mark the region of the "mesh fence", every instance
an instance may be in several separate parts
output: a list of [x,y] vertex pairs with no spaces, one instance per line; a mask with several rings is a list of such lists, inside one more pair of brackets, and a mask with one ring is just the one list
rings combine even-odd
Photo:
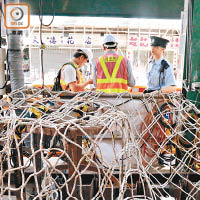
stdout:
[[24,88],[13,92],[1,100],[0,121],[1,132],[0,139],[0,198],[33,199],[116,199],[195,199],[200,199],[200,178],[199,135],[200,113],[194,104],[185,99],[179,94],[175,93],[168,95],[159,94],[133,95],[126,93],[117,95],[113,94],[107,95],[102,93],[88,92],[75,94],[66,92],[54,93],[46,89],[30,89]]

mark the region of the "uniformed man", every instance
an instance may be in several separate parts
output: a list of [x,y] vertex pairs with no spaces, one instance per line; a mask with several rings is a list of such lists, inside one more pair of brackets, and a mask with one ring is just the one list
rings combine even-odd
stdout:
[[105,53],[104,55],[96,59],[96,62],[94,68],[93,78],[93,82],[96,87],[96,91],[102,91],[108,93],[109,93],[116,92],[114,93],[127,92],[128,90],[128,86],[133,87],[135,84],[135,79],[132,72],[132,66],[130,62],[126,57],[122,56],[120,56],[117,52],[117,48],[118,44],[114,36],[110,35],[107,35],[104,40],[103,44],[103,48]]
[[87,62],[91,61],[93,56],[92,52],[91,50],[86,48],[81,48],[83,49],[79,49],[74,53],[72,61],[65,64],[63,66],[61,70],[60,84],[62,88],[62,90],[69,90],[73,92],[76,92],[83,91],[86,86],[93,83],[93,80],[91,79],[85,82],[83,82],[79,69],[81,67]]
[[169,41],[169,40],[160,37],[152,36],[151,37],[151,45],[152,49],[151,50],[153,58],[150,62],[148,67],[147,78],[147,90],[144,91],[144,93],[149,93],[154,91],[161,90],[162,93],[170,93],[176,91],[176,86],[175,79],[172,66],[164,57],[164,52]]

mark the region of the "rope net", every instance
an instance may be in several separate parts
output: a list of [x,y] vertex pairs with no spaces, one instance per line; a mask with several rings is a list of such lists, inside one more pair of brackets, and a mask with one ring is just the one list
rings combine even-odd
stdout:
[[54,93],[46,89],[32,89],[22,88],[1,99],[0,122],[1,133],[0,138],[0,198],[32,199],[106,199],[169,199],[200,199],[200,175],[199,136],[200,113],[194,104],[184,99],[181,95],[176,93],[168,95],[157,94],[135,95],[128,94],[110,95],[92,92],[86,92],[75,94],[66,92]]

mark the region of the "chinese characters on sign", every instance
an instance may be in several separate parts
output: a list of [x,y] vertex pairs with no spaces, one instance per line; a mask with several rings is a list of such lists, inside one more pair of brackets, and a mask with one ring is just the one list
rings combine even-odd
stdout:
[[179,36],[174,36],[170,38],[169,37],[170,43],[170,48],[179,48],[179,40],[180,40]]
[[[75,36],[70,35],[67,37],[62,37],[64,36],[60,34],[56,35],[56,34],[54,35],[50,35],[52,36],[47,35],[43,35],[42,38],[43,42],[47,45],[64,45],[66,46],[70,45],[68,46],[74,45],[80,42],[80,38],[76,38]],[[34,35],[32,38],[32,44],[35,45],[39,45],[40,43],[40,39],[39,35]],[[84,45],[92,45],[92,38],[91,36],[87,36],[85,40],[82,41],[86,44]]]
[[38,40],[37,36],[34,36],[32,43],[33,44],[39,44],[39,38]]
[[[92,40],[92,36],[91,35],[87,35],[87,36],[83,38],[77,35],[69,35],[66,37],[65,37],[61,34],[55,34],[57,33],[50,35],[44,34],[42,38],[44,43],[47,45],[62,45],[66,46],[83,45],[94,45],[92,44],[99,40]],[[139,49],[137,48],[146,49],[150,49],[150,37],[147,35],[143,35],[139,36],[135,35],[130,35],[128,39],[128,48],[133,49]],[[180,40],[179,36],[167,36],[169,37],[164,37],[170,41],[170,42],[167,47],[167,49],[171,49],[175,50],[179,48],[179,44]],[[39,45],[40,43],[40,39],[39,35],[34,35],[32,38],[32,44],[35,45]]]
[[127,49],[126,56],[128,59],[128,61],[129,59],[132,64],[133,60],[133,50]]
[[53,37],[50,37],[50,44],[56,44],[56,39],[53,35]]
[[[150,47],[150,37],[148,36],[140,36],[133,35],[129,36],[129,38],[128,43],[129,47],[134,48],[146,48]],[[166,37],[167,40],[168,38],[170,42],[168,46],[166,47],[169,48],[178,48],[179,46],[179,36],[172,36],[170,37]]]
[[91,37],[88,36],[85,42],[86,45],[91,45]]
[[177,54],[178,53],[174,52],[173,63],[173,67],[176,68],[177,66]]
[[135,47],[148,47],[148,36],[139,36],[141,37],[136,36],[132,35],[134,36],[130,36],[129,39],[128,43],[129,45],[130,46],[134,48]]
[[74,36],[69,36],[67,40],[67,44],[72,45],[76,44],[75,43],[73,37]]

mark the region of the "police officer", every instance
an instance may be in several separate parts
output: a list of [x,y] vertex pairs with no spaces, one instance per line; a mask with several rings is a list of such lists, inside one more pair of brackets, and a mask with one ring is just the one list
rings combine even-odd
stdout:
[[167,43],[168,45],[169,40],[160,37],[152,36],[151,37],[151,45],[152,49],[151,50],[153,59],[150,62],[148,67],[147,78],[148,82],[147,83],[147,90],[144,91],[144,93],[149,93],[157,90],[161,90],[162,93],[170,93],[176,91],[176,86],[175,79],[172,66],[163,56]]
[[96,59],[96,62],[94,68],[93,78],[93,82],[96,87],[96,91],[102,91],[108,93],[116,92],[114,93],[127,92],[128,90],[128,86],[133,87],[135,84],[135,79],[132,72],[132,67],[130,62],[126,57],[122,56],[120,56],[117,52],[117,48],[118,44],[114,36],[108,34],[105,38],[103,43],[104,55]]
[[61,74],[60,83],[63,91],[64,90],[69,90],[73,92],[76,92],[83,91],[86,86],[93,83],[93,80],[91,79],[86,82],[83,82],[79,68],[83,66],[86,62],[88,62],[92,60],[93,55],[91,50],[87,48],[81,48],[83,49],[79,49],[74,53],[72,61],[65,64],[63,66],[61,70]]

